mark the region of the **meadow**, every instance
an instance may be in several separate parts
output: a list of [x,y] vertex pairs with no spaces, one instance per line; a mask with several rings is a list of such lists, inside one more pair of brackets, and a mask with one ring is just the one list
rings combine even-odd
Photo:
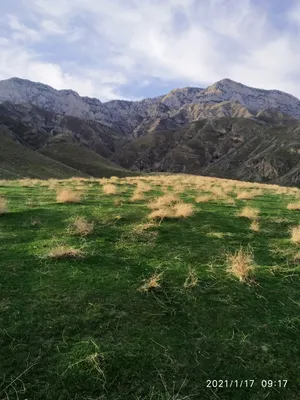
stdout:
[[131,177],[52,179],[0,180],[0,400],[98,400],[271,399],[299,400],[300,387],[300,189],[180,174]]

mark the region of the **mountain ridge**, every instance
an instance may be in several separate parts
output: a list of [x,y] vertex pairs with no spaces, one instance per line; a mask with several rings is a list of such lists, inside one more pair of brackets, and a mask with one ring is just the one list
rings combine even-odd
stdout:
[[257,112],[263,109],[273,109],[296,118],[300,120],[300,100],[290,94],[277,90],[256,89],[231,80],[227,78],[216,82],[204,89],[202,88],[188,87],[180,89],[174,89],[165,95],[152,98],[148,98],[137,101],[117,100],[112,100],[104,103],[95,98],[83,97],[73,90],[57,90],[47,85],[17,78],[11,78],[7,80],[0,81],[0,102],[10,101],[15,104],[30,103],[44,109],[49,110],[57,114],[72,116],[80,118],[94,120],[121,132],[130,135],[140,125],[143,119],[148,118],[154,119],[162,117],[189,104],[218,104],[225,101],[238,102],[248,109],[250,113]]

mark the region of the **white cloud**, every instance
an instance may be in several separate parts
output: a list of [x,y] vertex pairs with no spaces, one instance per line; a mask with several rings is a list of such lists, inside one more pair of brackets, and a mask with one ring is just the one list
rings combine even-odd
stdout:
[[6,62],[0,60],[0,77],[14,74],[47,83],[57,88],[69,87],[84,95],[96,96],[102,99],[117,98],[122,86],[135,82],[153,82],[152,78],[158,78],[165,82],[182,82],[182,86],[191,85],[205,86],[226,77],[257,87],[284,89],[300,97],[300,50],[299,33],[295,27],[300,20],[300,9],[295,2],[290,2],[282,16],[283,26],[278,26],[275,18],[264,10],[262,3],[245,0],[163,0],[51,0],[51,7],[48,0],[23,0],[23,15],[10,16],[9,25],[13,33],[5,36],[22,66],[16,65],[10,68],[7,46],[0,43],[0,50],[5,47],[4,57]]

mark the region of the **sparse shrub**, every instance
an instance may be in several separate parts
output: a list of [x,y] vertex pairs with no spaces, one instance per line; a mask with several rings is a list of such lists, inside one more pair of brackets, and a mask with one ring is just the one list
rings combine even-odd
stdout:
[[93,222],[89,222],[84,218],[86,217],[76,217],[76,218],[70,227],[71,232],[77,234],[84,236],[86,236],[92,233],[94,229],[94,224]]
[[103,187],[103,191],[105,194],[112,195],[117,193],[117,187],[113,184],[111,184],[107,183],[109,184],[104,184]]
[[253,256],[252,252],[249,249],[245,250],[241,248],[235,254],[227,256],[227,260],[228,264],[227,272],[233,275],[237,278],[242,282],[245,282],[249,280],[250,276],[254,269],[254,265]]
[[300,225],[296,226],[291,229],[291,240],[295,243],[299,244],[300,242]]
[[7,200],[5,198],[1,197],[0,198],[0,215],[7,213],[8,209]]
[[68,189],[61,189],[57,191],[56,199],[57,203],[77,203],[81,201],[82,195],[81,193],[73,191],[74,190]]
[[153,274],[149,279],[148,278],[145,282],[139,289],[140,291],[144,291],[145,292],[159,288],[161,286],[160,283],[163,273],[155,273],[157,274]]
[[61,245],[54,248],[48,253],[48,257],[53,259],[72,258],[82,258],[84,254],[83,253],[80,249],[76,249],[68,246]]
[[241,211],[239,215],[240,217],[244,217],[249,219],[253,219],[256,220],[259,214],[259,210],[252,207],[246,206]]
[[300,202],[297,202],[293,203],[289,203],[287,207],[288,210],[300,210]]

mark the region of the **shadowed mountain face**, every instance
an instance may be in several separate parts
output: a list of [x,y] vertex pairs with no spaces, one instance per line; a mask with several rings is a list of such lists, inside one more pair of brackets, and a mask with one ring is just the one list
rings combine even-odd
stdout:
[[[135,102],[117,101],[102,103],[98,100],[80,96],[72,91],[58,91],[48,86],[24,80],[14,78],[0,82],[0,128],[9,131],[12,138],[24,146],[52,158],[73,168],[78,167],[82,173],[99,176],[101,172],[98,167],[109,160],[125,168],[137,171],[156,171],[181,172],[210,175],[239,179],[282,183],[289,185],[300,185],[300,100],[283,92],[254,89],[227,79],[220,81],[205,89],[193,88],[175,89],[165,96]],[[109,168],[119,168],[114,164],[109,164]],[[105,158],[98,161],[97,155]],[[89,159],[94,161],[89,167]]]
[[289,185],[295,185],[300,184],[300,125],[288,126],[270,126],[251,119],[233,118],[225,118],[198,121],[177,129],[170,130],[152,131],[126,145],[114,154],[112,159],[123,166],[134,170],[180,172],[215,176],[262,182],[278,182]]

